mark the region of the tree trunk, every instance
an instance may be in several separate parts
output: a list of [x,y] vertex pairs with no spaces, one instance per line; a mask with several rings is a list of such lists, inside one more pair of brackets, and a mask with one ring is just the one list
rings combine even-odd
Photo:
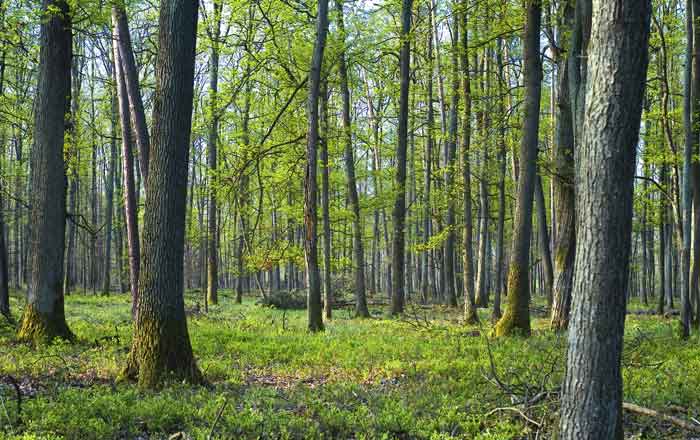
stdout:
[[130,120],[139,153],[139,161],[140,171],[143,178],[144,186],[148,176],[149,162],[150,141],[142,97],[138,80],[138,76],[126,13],[122,7],[116,5],[112,10],[113,25],[115,29],[114,39],[118,47],[128,100]]
[[648,45],[651,1],[624,0],[616,1],[594,0],[590,51],[588,60],[590,83],[588,88],[582,142],[587,147],[576,150],[577,187],[576,196],[576,242],[582,244],[576,257],[567,369],[564,385],[560,426],[562,440],[623,439],[621,359],[626,308],[625,297],[627,290],[632,217],[634,170],[648,58]]
[[146,200],[144,220],[144,249],[142,271],[144,275],[140,281],[133,341],[125,372],[126,377],[137,378],[140,388],[155,388],[167,379],[201,383],[202,377],[194,359],[188,333],[183,294],[183,258],[186,205],[186,180],[192,117],[195,50],[198,11],[198,3],[185,0],[163,0],[161,4],[159,27],[159,47],[153,119],[153,141],[146,187]]
[[319,93],[323,60],[328,24],[328,0],[319,0],[318,5],[318,11],[316,25],[316,37],[309,75],[308,124],[307,152],[304,191],[305,253],[308,288],[308,327],[311,332],[323,331],[320,277],[317,244],[318,237],[317,228],[317,161],[319,134]]
[[538,174],[536,179],[535,194],[538,228],[538,235],[540,252],[543,271],[543,282],[544,294],[547,301],[548,309],[551,310],[552,306],[553,269],[550,248],[550,242],[549,233],[547,225],[546,210],[541,176]]
[[339,67],[340,85],[342,97],[342,114],[344,149],[344,159],[348,190],[348,199],[352,213],[353,247],[353,266],[355,282],[355,314],[359,317],[370,317],[366,297],[364,242],[363,241],[363,227],[361,218],[360,205],[355,172],[355,162],[352,141],[352,131],[350,109],[350,93],[348,83],[348,77],[345,53],[345,32],[343,16],[343,0],[336,0],[336,9],[338,16],[338,31],[343,39],[343,43],[339,58]]
[[64,166],[64,138],[66,125],[65,116],[70,104],[69,99],[71,90],[72,28],[68,4],[61,0],[42,0],[42,12],[48,16],[41,22],[39,74],[34,116],[34,147],[32,155],[31,192],[31,217],[32,221],[29,263],[31,273],[27,294],[27,303],[18,332],[18,339],[37,342],[49,341],[57,337],[68,339],[74,338],[65,320],[63,287],[66,208],[66,178]]
[[[132,302],[131,314],[132,318],[136,317],[139,292],[138,288],[140,271],[140,247],[138,227],[138,207],[136,201],[136,190],[134,176],[134,171],[131,122],[129,118],[128,99],[126,93],[126,86],[119,51],[115,44],[113,48],[115,61],[114,75],[115,74],[122,140],[122,172],[124,199],[124,213],[126,225],[129,268],[129,279]],[[113,25],[115,29],[115,8],[112,12]],[[112,41],[117,42],[116,34]]]
[[320,123],[320,143],[321,149],[320,154],[322,174],[322,189],[321,193],[323,236],[324,271],[323,282],[324,310],[324,316],[327,320],[332,318],[333,298],[331,287],[331,244],[332,240],[330,222],[329,170],[328,145],[329,141],[328,108],[328,101],[329,97],[327,87],[327,83],[324,79],[320,87],[320,104],[321,108]]
[[456,200],[453,195],[456,166],[456,154],[460,85],[458,56],[459,26],[459,14],[454,13],[454,17],[452,37],[452,69],[451,100],[449,116],[449,124],[446,151],[445,191],[447,198],[447,206],[446,225],[448,232],[445,244],[445,262],[444,266],[445,276],[445,284],[444,289],[447,305],[451,307],[457,307],[457,302],[455,288],[455,245],[456,239],[455,222]]
[[412,11],[412,0],[402,0],[400,66],[400,92],[397,136],[399,141],[396,153],[396,166],[395,185],[396,197],[392,214],[393,224],[392,267],[391,315],[398,315],[404,312],[404,268],[405,238],[406,196],[406,161],[408,134],[409,90],[410,84],[410,38]]
[[[497,239],[496,244],[496,271],[495,280],[496,284],[495,288],[492,318],[494,322],[501,318],[501,300],[503,285],[504,235],[506,203],[505,194],[506,160],[506,119],[500,119],[498,131],[498,164],[499,168],[498,183],[499,202],[498,209]],[[497,66],[499,74],[498,94],[499,96],[499,114],[501,118],[505,118],[505,101],[504,90],[507,83],[507,78],[501,52],[502,44],[500,37],[497,41]]]
[[211,304],[218,304],[218,258],[219,240],[217,214],[217,191],[216,187],[217,177],[217,159],[219,122],[220,116],[218,104],[219,58],[219,42],[221,34],[222,8],[222,2],[214,1],[213,6],[213,28],[210,32],[211,42],[210,65],[210,109],[211,123],[209,127],[207,150],[207,158],[209,170],[209,194],[207,232],[207,302]]
[[462,90],[464,102],[462,121],[462,168],[464,184],[463,193],[464,215],[463,238],[463,278],[464,300],[464,312],[465,324],[477,324],[479,319],[475,303],[474,269],[473,254],[473,224],[472,215],[470,153],[471,143],[471,120],[472,106],[468,43],[468,29],[467,0],[462,0],[463,11],[461,13],[462,26],[461,43]]
[[537,150],[539,126],[539,115],[542,73],[539,55],[540,42],[541,4],[540,0],[527,1],[527,13],[524,34],[524,76],[525,86],[524,121],[520,151],[520,175],[518,181],[517,206],[515,217],[515,226],[508,278],[508,295],[505,313],[496,326],[495,333],[499,336],[507,335],[517,331],[525,335],[530,335],[529,299],[529,281],[530,243],[532,228],[532,208],[536,175]]
[[112,103],[111,126],[111,130],[112,138],[110,142],[110,154],[109,169],[106,181],[105,230],[105,255],[102,282],[102,292],[105,296],[110,293],[111,281],[111,256],[113,220],[115,170],[117,166],[117,147],[116,143],[117,135],[117,105],[114,93],[111,99]]

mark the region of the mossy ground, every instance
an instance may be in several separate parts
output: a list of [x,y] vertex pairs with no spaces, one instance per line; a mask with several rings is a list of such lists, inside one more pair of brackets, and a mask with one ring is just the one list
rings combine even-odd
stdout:
[[[518,406],[493,381],[489,351],[500,380],[521,396],[544,388],[555,391],[563,375],[565,338],[547,330],[547,317],[533,319],[533,336],[527,339],[516,337],[490,340],[489,310],[479,310],[483,328],[461,326],[462,308],[408,308],[409,319],[385,319],[385,310],[369,307],[375,319],[352,319],[353,310],[337,310],[323,333],[311,334],[306,331],[306,311],[283,311],[257,306],[252,298],[237,306],[233,292],[222,290],[218,306],[210,306],[209,314],[189,314],[189,328],[194,352],[210,388],[171,383],[158,392],[140,392],[135,384],[115,381],[124,366],[131,342],[130,304],[127,295],[100,297],[73,295],[66,300],[67,320],[78,341],[72,344],[58,342],[38,349],[15,340],[15,329],[0,323],[0,375],[10,375],[19,382],[24,396],[20,423],[15,419],[11,389],[0,384],[0,439],[165,439],[179,431],[194,439],[206,439],[218,412],[227,401],[212,438],[342,438],[511,439],[534,438],[538,428],[513,411],[493,411],[497,408]],[[629,316],[627,327],[627,346],[624,359],[625,400],[690,419],[700,417],[700,339],[695,335],[685,343],[676,338],[676,321],[652,316]],[[624,422],[628,436],[636,438],[686,438],[686,434],[658,420],[627,415]],[[557,416],[555,396],[528,409],[528,415],[543,426],[538,438],[550,438]],[[14,297],[12,307],[21,311],[22,301]],[[193,293],[187,296],[188,308],[197,301]],[[689,409],[689,413],[677,413],[679,407]]]

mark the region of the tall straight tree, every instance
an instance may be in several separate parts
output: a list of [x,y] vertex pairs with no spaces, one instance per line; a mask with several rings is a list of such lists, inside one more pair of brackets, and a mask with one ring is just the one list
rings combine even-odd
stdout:
[[[5,239],[5,228],[4,213],[2,212],[3,204],[3,200],[0,195],[0,314],[4,316],[11,321],[12,319],[9,300],[9,285],[8,280],[9,276],[8,269],[8,258],[7,247]],[[0,43],[2,47],[0,50],[0,100],[4,95],[4,89],[6,66],[6,48],[4,43]],[[4,32],[5,8],[4,2],[0,0],[0,33]],[[5,145],[6,139],[4,127],[0,127],[0,154],[5,155]]]
[[209,85],[210,97],[209,107],[211,120],[209,125],[207,159],[209,170],[209,187],[207,235],[207,299],[210,304],[218,304],[218,282],[219,275],[218,268],[219,238],[217,216],[217,192],[216,183],[218,142],[220,113],[218,102],[219,65],[222,12],[223,5],[221,1],[214,1],[212,23],[211,27],[207,29],[211,42],[210,57]]
[[113,32],[114,71],[118,108],[120,120],[122,147],[122,174],[125,222],[127,237],[129,276],[130,290],[132,298],[132,306],[131,311],[132,317],[136,317],[136,310],[138,295],[138,287],[140,268],[140,245],[138,227],[138,208],[136,200],[136,184],[134,174],[134,163],[133,146],[132,125],[129,115],[129,103],[121,54],[117,45],[118,38],[116,9],[112,8]]
[[462,71],[462,91],[464,103],[462,122],[462,167],[464,184],[463,193],[464,224],[463,229],[463,286],[465,301],[464,309],[465,321],[468,325],[478,323],[478,315],[476,307],[474,277],[472,218],[471,183],[470,153],[471,143],[471,84],[469,66],[467,0],[462,0],[462,7],[461,16],[462,26],[460,55]]
[[317,161],[319,137],[319,102],[321,75],[328,24],[328,0],[320,0],[318,3],[316,25],[316,38],[310,68],[309,81],[309,96],[307,105],[308,119],[307,150],[306,167],[304,187],[304,215],[306,240],[304,240],[308,287],[308,329],[313,332],[322,331],[324,327],[322,315],[320,273],[318,262],[317,203],[318,194],[317,173]]
[[323,233],[323,256],[324,260],[323,275],[324,317],[327,319],[332,319],[333,295],[331,283],[331,250],[332,240],[330,220],[330,189],[329,176],[330,172],[328,151],[329,137],[328,103],[329,97],[327,86],[327,81],[323,80],[320,87],[320,143],[321,149],[320,154],[322,173],[322,187],[321,194]]
[[350,109],[350,92],[348,84],[348,72],[344,39],[345,39],[343,0],[335,0],[337,15],[338,30],[343,40],[338,62],[342,100],[342,115],[345,167],[348,189],[348,197],[353,216],[352,220],[353,240],[353,268],[355,276],[355,298],[356,302],[355,313],[358,317],[370,317],[366,297],[365,268],[363,234],[359,197],[357,188],[355,168],[355,162],[352,141],[352,131]]
[[447,170],[445,178],[445,187],[448,201],[446,221],[448,234],[445,243],[445,284],[444,288],[447,305],[453,307],[457,307],[457,301],[455,289],[455,276],[454,272],[455,264],[456,221],[455,217],[456,201],[452,194],[454,184],[456,168],[456,152],[460,87],[459,61],[459,14],[455,13],[453,25],[451,59],[452,63],[451,94],[451,100],[449,116],[449,123],[447,144],[445,149]]
[[519,155],[520,159],[520,171],[518,180],[517,203],[514,223],[515,227],[509,268],[507,288],[508,295],[504,314],[497,324],[495,331],[498,336],[508,335],[516,331],[526,335],[530,334],[529,302],[530,298],[529,283],[530,239],[531,241],[533,200],[536,181],[536,170],[542,71],[539,50],[540,46],[541,0],[526,0],[526,18],[523,41],[524,49],[524,71],[525,93],[523,129]]
[[[691,171],[693,182],[692,188],[693,204],[693,222],[692,265],[690,283],[690,294],[694,297],[696,322],[700,327],[700,161],[694,160],[691,167]],[[691,105],[692,111],[692,151],[700,151],[700,0],[692,0],[693,32],[692,80],[691,91],[692,101]]]
[[66,206],[66,178],[64,166],[64,138],[66,126],[65,116],[68,108],[71,88],[72,31],[70,11],[67,2],[62,0],[43,0],[40,37],[39,72],[34,117],[34,144],[32,158],[31,189],[31,216],[32,222],[29,255],[30,276],[27,294],[27,303],[18,332],[18,339],[37,342],[48,341],[58,337],[72,339],[73,335],[65,321],[63,288]]
[[126,377],[137,379],[141,388],[155,388],[167,377],[196,383],[201,382],[202,377],[193,355],[188,333],[183,294],[183,260],[189,147],[192,118],[195,48],[198,12],[198,2],[190,0],[163,0],[160,7],[159,30],[159,46],[153,116],[153,141],[147,181],[143,236],[144,240],[142,264],[133,340],[125,372]]
[[582,144],[587,146],[576,150],[576,241],[578,245],[575,267],[566,378],[564,382],[560,429],[562,440],[623,439],[621,362],[628,282],[628,270],[631,242],[634,170],[646,76],[651,0],[594,0],[592,4],[592,28],[588,62],[588,76]]
[[398,315],[404,312],[404,288],[405,278],[404,274],[405,266],[404,256],[405,252],[406,184],[406,165],[408,137],[408,122],[410,75],[410,37],[412,13],[412,0],[402,0],[401,24],[400,39],[401,43],[400,54],[400,93],[397,138],[398,136],[398,145],[396,155],[396,166],[395,185],[396,197],[392,213],[393,225],[392,261],[392,282],[391,315]]

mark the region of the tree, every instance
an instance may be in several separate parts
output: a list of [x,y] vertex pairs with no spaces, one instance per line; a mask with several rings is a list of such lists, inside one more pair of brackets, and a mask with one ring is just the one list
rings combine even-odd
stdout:
[[406,184],[406,161],[408,138],[408,123],[410,72],[410,38],[412,11],[412,0],[402,0],[401,25],[400,39],[401,43],[400,54],[400,90],[398,124],[397,136],[398,144],[396,155],[396,163],[395,186],[396,196],[392,213],[393,226],[392,263],[391,315],[400,315],[404,312],[405,252]]
[[628,270],[631,238],[633,185],[636,151],[645,86],[651,6],[650,1],[619,0],[614,2],[593,0],[592,27],[588,64],[589,78],[582,137],[582,144],[588,147],[576,150],[576,241],[579,245],[575,266],[566,378],[564,382],[560,430],[562,439],[623,439],[621,358],[626,307],[625,297],[628,286]]
[[27,294],[27,302],[18,332],[18,339],[38,342],[49,341],[57,337],[70,339],[74,337],[65,320],[63,285],[65,240],[66,198],[66,181],[63,152],[66,124],[65,115],[68,108],[71,85],[72,34],[70,10],[67,3],[62,0],[42,0],[42,12],[45,16],[41,23],[39,74],[34,119],[35,137],[32,157],[31,192],[31,217],[33,221],[29,254],[31,272]]
[[345,29],[343,15],[343,0],[336,0],[336,9],[338,16],[338,29],[343,40],[338,62],[342,100],[342,116],[345,168],[348,190],[348,197],[352,212],[353,248],[353,266],[355,282],[355,314],[359,317],[370,317],[366,297],[364,250],[362,223],[359,198],[356,180],[354,151],[353,153],[351,118],[350,111],[350,92],[348,84],[348,71],[345,52]]
[[156,88],[153,115],[153,135],[146,192],[143,239],[144,245],[133,341],[124,375],[137,380],[141,388],[154,388],[168,378],[198,383],[203,380],[194,358],[188,333],[183,294],[183,258],[186,202],[186,180],[192,117],[195,46],[199,3],[185,0],[163,0],[160,6],[158,63],[156,69]]
[[328,24],[328,0],[319,0],[318,5],[316,27],[316,36],[310,70],[309,79],[309,95],[307,107],[308,117],[308,123],[306,169],[304,185],[304,220],[306,237],[304,241],[308,284],[308,327],[311,332],[323,331],[323,324],[321,300],[320,272],[318,263],[317,204],[318,187],[317,182],[317,162],[319,135],[319,100],[321,75]]
[[525,29],[523,38],[525,95],[523,128],[519,154],[520,160],[520,172],[517,192],[514,235],[508,277],[508,293],[505,313],[498,322],[495,329],[496,335],[503,336],[518,331],[526,335],[530,334],[529,298],[529,260],[532,219],[533,200],[536,181],[537,150],[539,127],[539,116],[542,72],[539,52],[540,44],[541,0],[527,0]]

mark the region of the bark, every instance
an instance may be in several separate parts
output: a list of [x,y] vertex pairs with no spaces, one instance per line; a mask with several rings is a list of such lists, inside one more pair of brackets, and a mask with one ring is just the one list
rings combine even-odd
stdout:
[[191,132],[193,96],[195,46],[199,3],[185,0],[165,0],[161,2],[159,25],[159,46],[153,118],[153,141],[147,182],[144,222],[144,249],[138,299],[133,341],[124,376],[138,379],[140,388],[155,388],[168,379],[201,383],[202,377],[193,355],[188,333],[183,294],[183,261],[189,145]]
[[412,0],[402,0],[401,28],[400,71],[400,92],[397,136],[398,140],[396,155],[396,167],[395,184],[396,196],[392,214],[393,224],[392,265],[392,301],[390,313],[395,316],[404,313],[404,270],[406,199],[406,161],[408,134],[408,118],[410,75],[410,38],[412,11]]
[[518,331],[526,336],[530,334],[529,299],[530,301],[529,284],[530,243],[532,228],[532,208],[536,175],[537,148],[539,127],[539,115],[542,75],[539,54],[540,43],[541,5],[540,0],[532,0],[527,3],[527,13],[524,34],[524,71],[525,93],[523,130],[520,148],[520,174],[518,182],[517,205],[514,224],[515,228],[508,277],[508,295],[505,313],[496,325],[495,334],[501,337]]
[[537,215],[539,245],[543,272],[543,282],[544,294],[546,298],[548,307],[551,311],[552,305],[553,267],[550,249],[550,242],[549,233],[547,225],[546,210],[541,176],[538,174],[536,179],[535,194],[535,200]]
[[115,172],[117,165],[117,147],[116,143],[117,135],[117,106],[115,96],[112,97],[111,134],[109,168],[105,186],[106,197],[105,214],[105,253],[102,282],[102,293],[106,295],[109,294],[111,285],[111,253],[112,249],[114,198],[114,190]]
[[[124,194],[124,213],[126,226],[129,269],[129,279],[132,302],[131,314],[132,318],[136,317],[139,292],[138,288],[141,256],[138,227],[138,208],[136,200],[136,190],[134,176],[134,171],[131,122],[129,116],[128,101],[119,50],[115,45],[113,49],[115,61],[114,71],[120,120],[122,144],[122,186]],[[115,36],[112,41],[117,41]]]
[[[690,335],[690,326],[692,318],[692,313],[690,301],[691,231],[691,215],[692,211],[691,200],[691,166],[694,144],[692,122],[692,86],[691,82],[693,62],[685,62],[684,75],[684,127],[685,135],[682,182],[681,195],[681,214],[679,220],[682,224],[682,242],[680,248],[681,296],[680,337],[686,340]],[[686,60],[692,60],[693,50],[693,23],[692,0],[686,0]]]
[[328,0],[319,0],[316,24],[316,39],[310,68],[309,81],[309,95],[307,108],[308,116],[308,129],[306,167],[304,187],[304,212],[305,232],[306,236],[304,241],[308,288],[308,327],[311,332],[323,331],[323,324],[321,299],[320,273],[318,263],[317,234],[317,161],[319,134],[319,93],[324,53],[328,24]]
[[115,29],[114,39],[118,47],[128,100],[130,118],[139,155],[139,161],[140,171],[143,178],[144,186],[148,176],[149,164],[150,141],[142,97],[138,80],[138,74],[125,10],[119,6],[114,6],[112,10],[112,18]]
[[456,201],[453,195],[456,166],[456,153],[460,86],[459,65],[458,61],[459,21],[458,14],[454,15],[452,46],[452,69],[451,100],[449,116],[449,125],[446,149],[446,159],[445,190],[447,198],[446,228],[448,232],[445,244],[445,262],[444,266],[445,278],[444,292],[446,297],[447,306],[456,307],[457,303],[455,288],[455,275],[454,271],[455,263],[456,219],[455,220]]
[[[433,57],[432,14],[428,14],[429,26],[429,33],[427,41],[427,56],[428,60],[427,77],[427,107],[426,136],[424,166],[423,218],[423,234],[422,238],[424,246],[428,246],[432,232],[431,188],[432,172],[432,158],[434,146],[434,138],[433,138],[435,126],[433,98],[433,77],[434,73],[433,64]],[[426,304],[429,298],[433,296],[433,289],[431,264],[430,249],[426,248],[422,254],[422,269],[423,271],[421,279],[421,301]]]
[[32,154],[31,193],[31,215],[32,223],[29,256],[30,277],[27,294],[27,303],[18,332],[18,339],[36,342],[49,341],[57,337],[68,339],[74,338],[65,320],[63,287],[66,209],[66,178],[64,166],[64,138],[66,126],[65,116],[68,108],[71,89],[72,30],[68,4],[61,0],[42,0],[42,11],[45,17],[41,22],[39,64],[39,74],[34,116],[34,146]]
[[[344,42],[339,56],[339,67],[340,85],[342,97],[342,115],[345,169],[348,188],[348,199],[352,213],[353,253],[353,266],[355,282],[355,312],[356,316],[365,318],[370,316],[367,305],[366,294],[364,246],[363,239],[363,227],[361,217],[360,205],[355,172],[355,162],[352,141],[352,130],[350,110],[350,92],[348,84],[348,76]],[[343,0],[336,0],[335,4],[338,17],[338,31],[344,40],[345,32],[343,16]]]
[[[554,239],[554,265],[551,320],[551,328],[558,331],[568,328],[573,278],[573,267],[575,259],[575,205],[574,182],[574,129],[573,110],[571,104],[569,74],[572,65],[568,57],[579,55],[573,54],[566,56],[561,54],[558,63],[556,135],[553,152],[554,172],[552,176],[554,195],[554,210],[557,223],[557,233]],[[571,29],[574,11],[570,4],[565,8],[563,29]]]
[[463,239],[463,285],[465,301],[464,319],[466,324],[477,324],[479,319],[475,303],[474,269],[473,254],[473,238],[472,234],[473,228],[471,190],[470,150],[471,146],[471,115],[472,109],[471,86],[468,45],[468,17],[466,11],[466,0],[462,0],[463,10],[461,16],[462,24],[461,47],[462,89],[464,104],[462,119],[462,168],[464,184],[463,194],[464,214]]
[[[501,318],[501,300],[503,284],[504,234],[506,202],[505,193],[506,158],[505,119],[501,119],[498,130],[498,157],[497,159],[499,168],[498,181],[498,192],[499,196],[496,247],[496,266],[494,302],[492,316],[494,322]],[[502,118],[506,118],[504,90],[507,83],[503,59],[501,52],[502,40],[499,38],[497,42],[497,64],[499,75],[498,91],[499,97],[499,114]]]
[[[4,316],[11,321],[12,317],[10,309],[9,296],[9,288],[8,257],[5,231],[4,210],[2,195],[0,193],[0,314]],[[4,95],[4,85],[6,65],[6,51],[3,43],[2,50],[0,54],[0,100]],[[4,127],[0,127],[0,155],[5,156],[5,151],[6,134]],[[0,32],[4,31],[4,3],[0,0]]]
[[329,169],[328,146],[329,137],[328,124],[328,98],[327,81],[322,81],[320,92],[321,109],[320,122],[320,143],[321,149],[320,154],[322,174],[322,189],[321,193],[323,236],[324,271],[323,282],[324,310],[324,316],[327,320],[332,318],[333,298],[331,287],[331,242],[332,240],[330,222]]
[[209,82],[210,100],[210,112],[211,122],[209,128],[207,158],[209,173],[209,194],[207,232],[207,302],[211,304],[218,304],[218,280],[219,276],[218,267],[219,241],[217,211],[217,192],[216,188],[217,176],[217,157],[220,113],[218,105],[219,59],[219,42],[221,35],[222,3],[215,0],[213,4],[214,26],[210,32],[211,44]]
[[633,187],[636,153],[646,76],[651,1],[625,0],[616,1],[594,0],[590,51],[588,61],[590,81],[587,90],[582,142],[587,148],[576,149],[576,243],[583,243],[576,258],[566,377],[564,383],[560,427],[560,439],[622,439],[622,385],[621,364],[632,226]]
[[[693,220],[692,229],[693,233],[692,254],[692,266],[690,282],[690,291],[695,299],[695,314],[696,322],[700,327],[700,301],[698,295],[700,291],[700,163],[696,158],[692,163],[691,172],[693,181],[692,185],[693,209]],[[692,102],[692,151],[700,151],[700,0],[692,0],[693,32],[692,82],[691,86]]]

